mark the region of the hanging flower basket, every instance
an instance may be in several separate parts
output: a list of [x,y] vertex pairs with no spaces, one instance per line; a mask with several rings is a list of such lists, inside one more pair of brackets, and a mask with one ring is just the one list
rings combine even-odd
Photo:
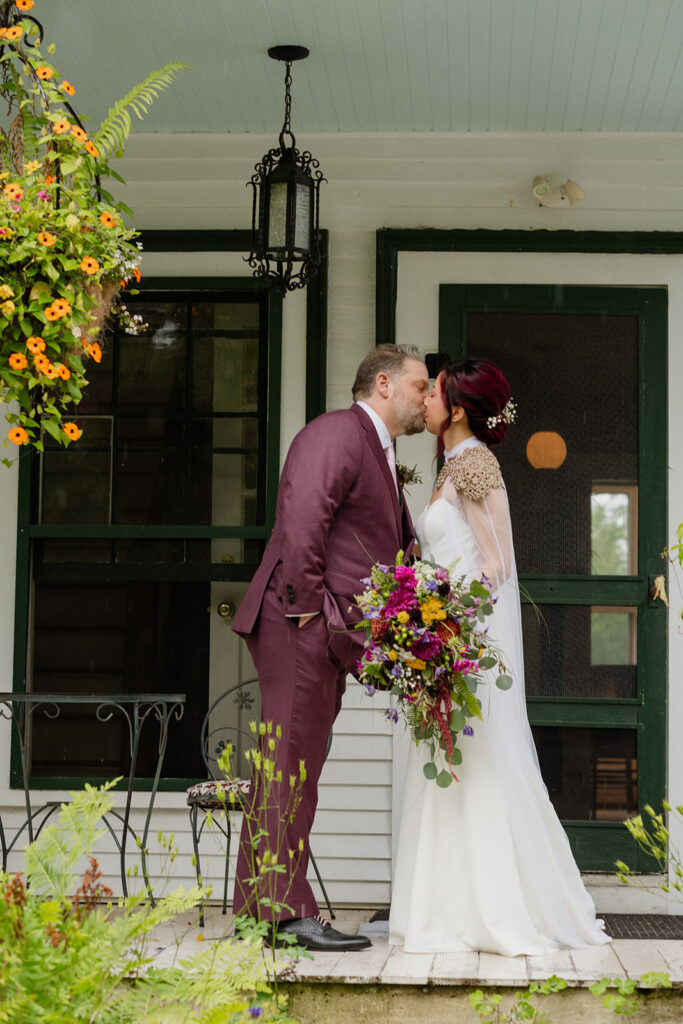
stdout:
[[141,319],[130,315],[120,300],[120,292],[131,278],[140,279],[138,233],[123,220],[133,213],[101,186],[106,175],[122,180],[107,164],[112,155],[120,156],[132,126],[129,110],[141,117],[158,93],[187,65],[171,63],[148,77],[112,108],[92,138],[85,130],[70,101],[76,90],[39,51],[43,30],[32,12],[35,0],[0,0],[0,92],[9,112],[7,130],[0,129],[0,397],[10,429],[5,445],[30,445],[42,451],[45,432],[65,446],[82,436],[74,418],[92,367],[101,360],[100,334],[109,315],[120,315],[127,330],[135,333]]

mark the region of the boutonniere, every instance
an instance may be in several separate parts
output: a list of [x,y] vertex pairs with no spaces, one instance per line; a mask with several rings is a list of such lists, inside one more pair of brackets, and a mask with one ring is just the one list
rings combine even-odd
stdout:
[[399,486],[404,489],[414,484],[421,484],[422,480],[421,475],[418,473],[416,465],[410,468],[403,464],[396,462],[396,472]]

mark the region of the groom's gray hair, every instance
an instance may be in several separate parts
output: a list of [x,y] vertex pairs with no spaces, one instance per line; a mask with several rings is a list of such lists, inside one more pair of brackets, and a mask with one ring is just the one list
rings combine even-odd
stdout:
[[377,374],[382,372],[391,378],[401,374],[404,370],[404,364],[409,360],[422,361],[422,357],[417,347],[412,345],[381,344],[371,351],[363,360],[358,368],[352,391],[353,399],[369,398],[374,393]]

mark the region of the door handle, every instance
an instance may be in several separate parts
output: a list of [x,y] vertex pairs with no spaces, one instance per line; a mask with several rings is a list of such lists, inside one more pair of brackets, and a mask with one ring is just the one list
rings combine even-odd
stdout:
[[668,609],[669,603],[666,591],[666,580],[664,574],[660,574],[650,578],[650,584],[648,589],[650,600],[653,604],[660,599]]
[[225,620],[229,620],[235,617],[236,611],[236,607],[234,603],[230,601],[222,601],[217,607],[218,615]]

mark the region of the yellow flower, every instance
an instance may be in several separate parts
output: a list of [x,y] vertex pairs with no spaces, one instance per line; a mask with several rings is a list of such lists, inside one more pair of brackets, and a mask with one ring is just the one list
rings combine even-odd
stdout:
[[15,309],[15,304],[9,299],[0,305],[0,310],[5,316],[9,317],[14,313]]
[[404,611],[400,611],[397,616],[397,620],[402,623],[406,623],[409,621],[410,617],[408,613]]
[[431,625],[433,621],[442,621],[447,618],[447,614],[440,601],[437,597],[431,596],[421,603],[420,607],[422,618],[426,625]]
[[42,167],[42,162],[38,160],[33,160],[26,163],[25,162],[24,169],[25,174],[31,174],[33,173]]
[[6,284],[2,284],[4,285],[0,285],[0,299],[4,300],[13,297],[14,293],[11,287]]
[[388,658],[392,661],[396,661],[398,657],[398,653],[395,649],[391,649],[388,653]]
[[408,667],[412,669],[423,670],[426,668],[426,662],[421,659],[416,658],[414,659],[409,659],[406,663]]

